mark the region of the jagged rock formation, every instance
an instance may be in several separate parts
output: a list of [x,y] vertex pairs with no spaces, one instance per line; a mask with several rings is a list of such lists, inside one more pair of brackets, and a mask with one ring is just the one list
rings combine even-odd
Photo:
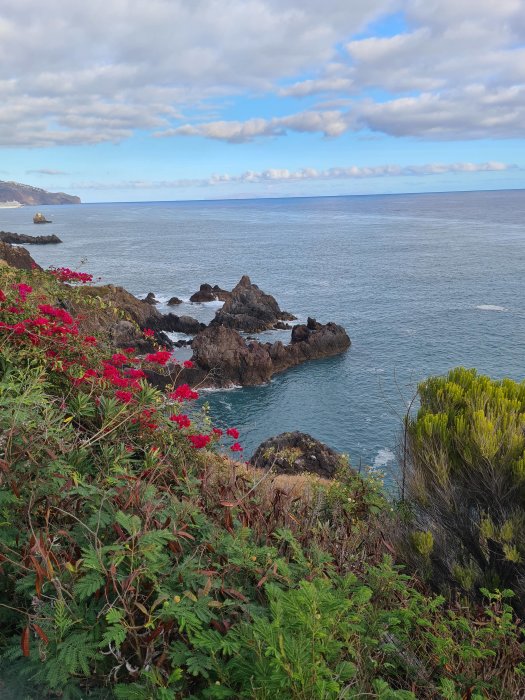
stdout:
[[172,313],[168,314],[161,314],[157,317],[150,319],[150,326],[152,329],[166,332],[176,332],[191,335],[195,335],[206,328],[206,325],[189,316],[184,315],[178,316]]
[[79,204],[81,201],[79,197],[63,193],[52,193],[42,189],[19,183],[10,181],[0,181],[0,202],[18,202],[21,204],[32,205],[51,204],[55,205],[64,204]]
[[217,313],[211,324],[224,326],[245,332],[254,333],[273,328],[277,322],[296,319],[291,314],[282,311],[274,297],[263,292],[257,285],[253,284],[248,276],[244,275],[233,290],[221,309]]
[[25,248],[11,245],[8,243],[0,242],[0,263],[9,265],[18,269],[29,270],[36,268],[41,269],[33,259],[29,253]]
[[172,297],[168,300],[167,304],[168,306],[172,306],[182,304],[183,302],[182,300],[177,297]]
[[190,302],[209,302],[218,300],[225,301],[230,298],[231,292],[222,289],[217,285],[212,286],[209,284],[205,283],[200,285],[200,289],[190,297]]
[[157,299],[156,300],[155,295],[153,292],[149,292],[145,298],[142,301],[151,305],[155,305],[159,303]]
[[56,244],[62,242],[60,238],[54,234],[41,236],[31,236],[31,235],[0,231],[0,241],[12,244],[35,244],[39,245],[46,244]]
[[323,443],[317,440],[308,434],[296,431],[288,432],[272,437],[260,444],[250,460],[250,464],[257,468],[266,469],[272,469],[278,473],[295,474],[306,472],[314,473],[329,479],[335,477],[338,470],[343,466],[348,470],[348,463],[345,457]]
[[296,326],[298,330],[290,345],[285,345],[281,342],[261,344],[257,341],[247,341],[234,329],[212,324],[206,328],[195,337],[192,344],[195,372],[193,380],[206,386],[225,387],[236,385],[246,386],[266,383],[275,374],[308,360],[332,356],[344,352],[350,345],[350,340],[344,328],[333,323],[321,324],[310,318],[306,326]]

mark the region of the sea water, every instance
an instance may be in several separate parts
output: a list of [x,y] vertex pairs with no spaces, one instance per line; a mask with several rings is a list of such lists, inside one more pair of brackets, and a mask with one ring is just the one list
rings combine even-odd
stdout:
[[[310,362],[277,376],[266,386],[211,392],[204,395],[216,422],[239,428],[247,457],[263,439],[284,431],[301,430],[348,454],[352,464],[385,468],[395,475],[395,454],[404,415],[420,380],[462,364],[495,377],[525,378],[525,191],[514,191],[216,201],[95,204],[39,207],[53,223],[40,228],[31,224],[36,207],[0,210],[0,229],[32,234],[55,233],[64,241],[61,245],[31,246],[31,253],[39,264],[80,268],[143,297],[151,290],[165,303],[172,295],[187,301],[172,311],[210,321],[219,305],[189,304],[189,297],[204,281],[230,290],[244,273],[302,321],[311,315],[320,322],[334,321],[345,326],[353,342],[350,351],[337,357]],[[284,338],[282,333],[264,333],[264,339]]]

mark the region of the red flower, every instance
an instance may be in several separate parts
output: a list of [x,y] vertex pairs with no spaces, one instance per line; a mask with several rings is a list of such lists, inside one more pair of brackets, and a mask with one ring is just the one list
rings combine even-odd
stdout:
[[31,286],[28,285],[24,283],[20,283],[13,285],[13,287],[18,290],[19,296],[21,300],[21,301],[25,301],[28,294],[29,294],[33,291]]
[[180,415],[174,415],[170,416],[169,420],[178,424],[180,428],[185,428],[190,427],[191,423],[191,422],[188,416],[183,414],[178,414]]
[[223,434],[223,430],[222,430],[219,428],[213,428],[212,432],[218,437],[220,438]]
[[188,384],[182,384],[173,392],[168,395],[171,399],[179,401],[188,400],[193,400],[199,397],[198,393],[192,390],[191,389]]
[[171,357],[171,352],[167,351],[157,351],[159,352],[149,354],[145,356],[146,361],[153,362],[161,365],[165,365]]
[[86,336],[84,339],[84,343],[87,344],[96,345],[97,343],[97,339],[93,336]]
[[235,428],[229,428],[226,430],[226,434],[231,437],[235,439],[238,439],[239,437],[239,431]]
[[196,435],[191,435],[187,436],[189,441],[191,442],[194,448],[198,449],[203,448],[211,441],[211,437],[208,435],[198,434]]
[[146,337],[152,337],[156,334],[155,333],[152,329],[144,329],[143,331],[143,335]]
[[239,442],[235,442],[231,447],[231,451],[235,452],[239,452],[243,451],[243,447],[241,446]]
[[2,302],[6,300],[6,296],[4,292],[1,289],[0,292],[0,302]]
[[118,390],[115,393],[115,397],[120,401],[124,403],[129,403],[133,400],[133,396],[131,392],[130,392]]
[[187,360],[183,362],[183,366],[186,368],[192,368],[194,367],[194,363],[190,360]]
[[121,366],[127,362],[128,362],[128,360],[127,356],[121,353],[117,353],[113,354],[110,361],[115,367]]
[[123,352],[128,355],[133,354],[134,354],[135,350],[136,349],[132,347],[128,347],[123,349]]

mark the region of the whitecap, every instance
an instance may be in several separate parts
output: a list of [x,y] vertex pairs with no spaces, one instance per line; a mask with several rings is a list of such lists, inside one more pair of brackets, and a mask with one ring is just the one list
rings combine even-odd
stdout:
[[485,311],[489,311],[502,312],[508,311],[508,309],[502,306],[489,304],[483,304],[481,305],[477,305],[475,308],[479,310]]
[[236,385],[234,384],[227,387],[209,387],[199,388],[199,393],[211,393],[231,391],[239,389],[242,389],[242,385]]
[[395,455],[390,449],[385,447],[380,449],[377,454],[374,460],[373,465],[374,468],[379,468],[384,467],[395,460]]

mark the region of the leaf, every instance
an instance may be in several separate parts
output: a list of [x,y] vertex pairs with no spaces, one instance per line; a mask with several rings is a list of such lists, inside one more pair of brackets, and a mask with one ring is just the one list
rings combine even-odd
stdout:
[[26,626],[22,632],[20,644],[21,646],[22,652],[25,657],[29,657],[30,653],[30,631],[29,626]]
[[101,574],[96,571],[90,571],[75,584],[74,590],[75,594],[80,600],[84,600],[88,598],[101,588],[105,582],[105,578]]

